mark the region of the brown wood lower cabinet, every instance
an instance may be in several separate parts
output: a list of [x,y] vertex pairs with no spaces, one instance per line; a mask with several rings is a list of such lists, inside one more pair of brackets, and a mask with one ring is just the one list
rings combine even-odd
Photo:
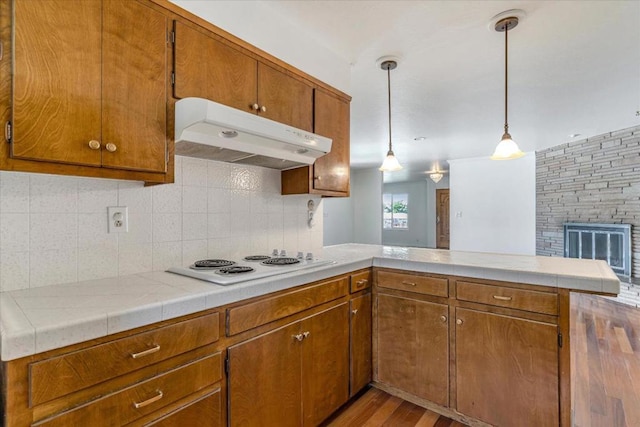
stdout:
[[349,360],[348,303],[344,302],[335,307],[228,348],[229,368],[228,380],[229,426],[272,426],[283,427],[316,426],[348,400],[349,388]]
[[374,353],[375,357],[374,379],[380,387],[466,424],[487,423],[496,426],[569,426],[570,421],[569,339],[562,341],[560,333],[568,334],[568,297],[556,288],[460,277],[428,277],[419,273],[374,269],[376,304]]
[[559,421],[558,390],[558,358],[557,325],[467,309],[457,307],[456,312],[456,355],[457,411],[496,426],[557,426]]
[[372,298],[370,292],[354,298],[350,302],[351,317],[350,320],[350,330],[351,334],[350,341],[350,396],[354,395],[371,382],[372,376],[372,335]]
[[379,294],[377,300],[377,381],[381,382],[443,406],[448,406],[449,390],[449,344],[448,305],[439,304],[396,296]]

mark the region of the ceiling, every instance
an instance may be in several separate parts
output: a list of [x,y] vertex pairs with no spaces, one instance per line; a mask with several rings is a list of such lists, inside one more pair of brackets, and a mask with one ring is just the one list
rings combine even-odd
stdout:
[[[425,171],[448,168],[446,160],[489,156],[503,133],[504,111],[504,33],[497,33],[489,24],[492,17],[508,9],[521,9],[526,15],[509,35],[509,117],[510,133],[523,151],[531,152],[571,141],[570,134],[580,134],[579,139],[640,124],[640,46],[640,1],[325,1],[321,0],[265,1],[260,2],[291,22],[297,22],[307,34],[351,64],[351,163],[354,168],[379,167],[386,153],[388,142],[387,75],[375,62],[380,56],[391,55],[399,57],[398,67],[391,74],[393,148],[405,170],[385,174],[385,182],[425,179]],[[416,142],[415,137],[427,138]]]

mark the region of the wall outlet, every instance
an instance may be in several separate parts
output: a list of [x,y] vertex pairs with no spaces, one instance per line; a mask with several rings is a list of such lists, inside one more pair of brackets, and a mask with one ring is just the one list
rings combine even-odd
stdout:
[[108,233],[123,233],[128,232],[128,207],[108,207]]

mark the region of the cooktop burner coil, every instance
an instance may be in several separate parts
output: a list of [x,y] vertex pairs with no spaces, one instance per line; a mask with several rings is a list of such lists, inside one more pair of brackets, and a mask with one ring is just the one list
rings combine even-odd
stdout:
[[261,262],[262,265],[275,266],[283,266],[296,264],[300,263],[300,260],[296,258],[286,257],[280,257],[278,258],[271,258]]
[[190,268],[197,270],[208,270],[217,269],[222,267],[231,266],[235,264],[235,262],[227,260],[219,259],[206,259],[204,260],[200,260],[195,262]]
[[262,255],[250,255],[252,256],[248,256],[244,257],[244,260],[249,261],[262,261],[267,260],[271,258],[270,256]]
[[232,275],[252,272],[255,270],[251,267],[247,266],[237,266],[233,265],[235,266],[224,267],[217,270],[216,273],[223,275]]

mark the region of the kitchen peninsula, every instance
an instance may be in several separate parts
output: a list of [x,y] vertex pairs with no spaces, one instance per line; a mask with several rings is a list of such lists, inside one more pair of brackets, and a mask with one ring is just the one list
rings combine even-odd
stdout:
[[[371,380],[376,386],[471,425],[508,425],[512,417],[531,420],[532,425],[571,425],[570,399],[569,306],[570,291],[612,295],[619,293],[619,280],[604,261],[597,261],[349,244],[326,247],[320,257],[336,263],[224,287],[165,272],[158,272],[0,293],[3,417],[6,426],[45,425],[92,422],[107,411],[119,424],[138,425],[208,419],[211,425],[251,424],[251,414],[274,423],[286,412],[288,425],[317,425]],[[286,393],[260,393],[262,387],[285,387]],[[279,366],[281,376],[266,375]],[[266,357],[275,349],[277,361]],[[354,319],[365,313],[363,324]]]

